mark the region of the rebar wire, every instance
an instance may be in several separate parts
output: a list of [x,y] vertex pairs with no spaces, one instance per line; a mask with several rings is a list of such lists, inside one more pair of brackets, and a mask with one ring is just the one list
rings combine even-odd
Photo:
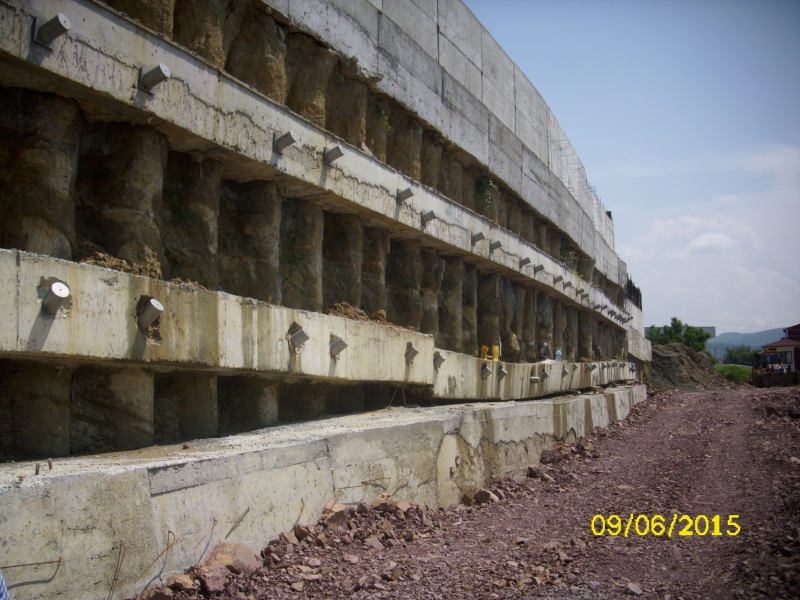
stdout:
[[0,566],[0,569],[7,569],[23,567],[32,566],[51,564],[58,563],[60,564],[62,561],[62,557],[58,557],[60,558],[56,560],[37,562],[16,564],[14,565],[10,565]]
[[118,563],[114,577],[112,581],[111,589],[109,594],[107,600],[111,600],[112,599],[119,576],[126,552],[124,542],[120,542],[120,555]]
[[294,523],[292,530],[293,531],[294,529],[298,524],[305,508],[305,504],[304,499],[301,498],[301,508],[297,518]]
[[213,534],[213,531],[217,523],[216,517],[215,519],[214,517],[213,523],[211,527],[210,532],[205,535],[196,545],[193,549],[196,550],[199,545],[204,541],[209,534]]
[[[177,537],[172,531],[168,531],[168,545],[153,561],[137,578],[134,582],[134,585],[152,568],[162,555],[167,554],[170,549],[175,545],[177,541]],[[134,597],[134,600],[138,600],[141,595],[148,588],[146,588],[139,593]],[[173,536],[173,540],[171,544],[169,542],[169,537],[171,534]],[[166,567],[168,556],[165,559],[165,567]]]
[[228,539],[229,536],[240,523],[249,512],[250,511],[250,507],[248,506],[244,512],[239,516],[225,536],[224,539]]

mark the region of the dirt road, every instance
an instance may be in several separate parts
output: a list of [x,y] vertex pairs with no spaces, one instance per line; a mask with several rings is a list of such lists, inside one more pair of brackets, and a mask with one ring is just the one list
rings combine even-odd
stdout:
[[[660,393],[637,407],[626,421],[549,455],[551,481],[535,477],[494,487],[507,497],[496,502],[424,514],[411,509],[404,520],[371,511],[350,517],[349,526],[324,530],[327,549],[314,544],[316,532],[297,545],[278,543],[268,553],[272,567],[250,578],[230,576],[223,598],[617,598],[800,598],[800,388],[761,390],[743,387],[698,393],[672,392]],[[621,515],[624,530],[629,515],[665,516],[665,530],[677,514],[672,536],[635,535],[635,518],[628,534],[595,536],[590,529],[594,515]],[[689,515],[702,533],[705,515],[710,521],[707,535],[678,536],[688,522],[679,516]],[[381,529],[391,532],[392,547],[357,540]],[[741,529],[737,536],[727,536],[729,514]],[[174,598],[195,598],[194,593],[178,592]],[[716,537],[714,515],[721,515]]]

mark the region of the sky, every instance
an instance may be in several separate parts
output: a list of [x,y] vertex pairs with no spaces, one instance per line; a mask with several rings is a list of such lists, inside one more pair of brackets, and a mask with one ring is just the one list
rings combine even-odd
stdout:
[[642,289],[646,325],[663,325],[675,316],[693,325],[715,325],[718,333],[736,331],[746,333],[800,323],[800,0],[464,0],[468,6],[540,92],[571,141],[606,209],[613,212],[617,252],[627,264],[630,277]]

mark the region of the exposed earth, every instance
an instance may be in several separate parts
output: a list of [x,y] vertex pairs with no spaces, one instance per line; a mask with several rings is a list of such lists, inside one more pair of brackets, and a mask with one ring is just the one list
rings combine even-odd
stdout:
[[[171,579],[175,592],[163,587],[154,598],[215,598],[238,599],[291,598],[623,598],[796,598],[800,589],[800,388],[765,389],[728,385],[713,391],[671,391],[654,395],[633,410],[627,419],[570,446],[558,446],[521,481],[504,480],[491,487],[498,501],[484,492],[485,504],[433,511],[396,500],[402,492],[374,507],[336,507],[315,527],[294,529],[302,541],[287,532],[261,552],[264,562],[249,553],[250,568],[227,561],[228,570],[209,560],[205,570],[196,568],[180,581],[196,590],[178,591],[182,584]],[[664,515],[667,528],[673,515],[706,515],[712,522],[707,536],[679,537],[680,521],[671,536],[636,535],[594,536],[590,526],[595,515],[622,515],[624,525],[629,514]],[[728,515],[737,515],[741,533],[728,537]],[[714,515],[721,515],[719,536],[712,536]],[[215,571],[220,593],[209,593],[203,586],[212,586]]]

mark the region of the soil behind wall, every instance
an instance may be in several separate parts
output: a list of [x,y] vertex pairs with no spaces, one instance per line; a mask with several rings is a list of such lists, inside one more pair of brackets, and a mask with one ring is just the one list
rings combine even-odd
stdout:
[[728,384],[727,380],[716,371],[709,356],[704,353],[695,351],[682,344],[676,343],[672,343],[665,345],[652,345],[652,373],[648,383],[650,387],[658,391],[663,391],[676,388],[683,389],[706,389]]

